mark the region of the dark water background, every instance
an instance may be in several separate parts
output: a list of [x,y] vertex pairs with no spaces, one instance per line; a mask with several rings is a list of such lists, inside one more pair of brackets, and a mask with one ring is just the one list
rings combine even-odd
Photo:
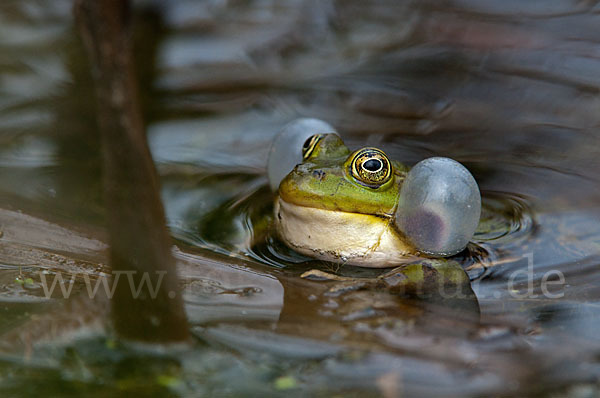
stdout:
[[[162,180],[163,198],[177,250],[188,315],[197,338],[195,348],[173,354],[123,348],[104,335],[47,339],[34,321],[44,313],[60,318],[59,299],[45,299],[38,272],[98,275],[105,269],[99,147],[89,66],[73,24],[69,1],[3,1],[0,6],[0,207],[50,221],[51,225],[3,212],[0,230],[0,330],[7,335],[36,336],[21,339],[17,351],[0,357],[0,389],[8,396],[107,394],[141,392],[161,395],[232,396],[490,396],[597,397],[600,372],[600,187],[600,4],[594,1],[392,1],[240,0],[135,2],[135,50],[149,143]],[[271,198],[264,172],[269,145],[280,126],[299,116],[322,118],[336,127],[350,147],[378,146],[393,158],[411,165],[429,156],[449,156],[468,166],[481,186],[485,203],[501,215],[503,232],[476,235],[477,250],[455,258],[468,271],[479,305],[480,319],[438,306],[424,306],[377,288],[359,288],[299,278],[304,271],[315,268],[352,278],[375,278],[382,272],[309,261],[287,249],[270,236],[255,242],[254,229],[270,212]],[[546,293],[541,289],[544,276],[555,282]],[[16,247],[35,254],[22,257]]]

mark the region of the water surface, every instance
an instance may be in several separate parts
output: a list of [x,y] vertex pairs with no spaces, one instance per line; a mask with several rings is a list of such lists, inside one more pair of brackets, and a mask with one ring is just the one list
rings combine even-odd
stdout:
[[[162,180],[162,194],[176,250],[186,307],[195,338],[194,349],[166,353],[123,346],[101,331],[106,321],[105,309],[61,298],[60,291],[46,299],[39,274],[75,276],[73,290],[85,292],[84,274],[93,281],[107,273],[97,129],[89,68],[70,16],[70,1],[4,1],[0,8],[0,286],[2,343],[11,347],[0,358],[0,388],[11,396],[130,392],[172,395],[227,395],[462,396],[512,395],[591,396],[598,393],[600,305],[599,131],[600,127],[600,7],[593,1],[508,2],[478,1],[208,1],[136,2],[135,32],[138,69],[149,143]],[[385,272],[309,260],[282,245],[272,233],[256,234],[270,214],[273,200],[264,175],[268,147],[280,126],[297,117],[320,117],[335,126],[350,147],[380,146],[390,157],[411,165],[429,156],[449,156],[467,165],[479,182],[492,228],[478,232],[469,250],[453,257],[469,272],[477,308],[450,308],[443,304],[406,299],[372,283]],[[362,280],[363,286],[303,279],[299,276],[312,268]],[[82,324],[97,333],[79,333]]]

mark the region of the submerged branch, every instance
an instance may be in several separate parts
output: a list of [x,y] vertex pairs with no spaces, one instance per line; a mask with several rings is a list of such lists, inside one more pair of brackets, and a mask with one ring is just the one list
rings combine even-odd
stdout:
[[[171,241],[165,226],[164,210],[159,195],[159,183],[146,140],[144,126],[141,114],[132,59],[129,26],[129,2],[116,0],[75,0],[75,14],[79,30],[91,62],[96,90],[98,109],[97,115],[102,141],[102,155],[105,196],[110,247],[110,262],[112,270],[133,275],[135,286],[143,286],[138,294],[132,291],[128,283],[118,283],[111,305],[113,322],[117,333],[125,339],[149,342],[171,342],[187,340],[189,331],[177,282],[175,265],[171,252]],[[157,292],[151,290],[159,284]]]

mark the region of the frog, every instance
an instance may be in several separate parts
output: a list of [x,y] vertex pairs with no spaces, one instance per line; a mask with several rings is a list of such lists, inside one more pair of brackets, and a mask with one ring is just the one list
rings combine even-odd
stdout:
[[[410,167],[399,161],[390,159],[382,149],[370,146],[351,150],[336,131],[328,124],[317,119],[300,119],[285,126],[273,142],[269,155],[267,171],[274,197],[273,216],[274,229],[280,241],[295,251],[310,258],[343,265],[371,268],[395,268],[373,280],[357,277],[344,277],[317,269],[302,273],[302,278],[334,283],[330,295],[360,289],[386,289],[397,293],[413,295],[422,291],[429,293],[452,286],[471,293],[469,277],[458,262],[445,259],[463,250],[473,235],[479,221],[481,202],[478,187],[470,173],[459,163],[446,158],[430,158]],[[461,220],[467,218],[470,231],[461,235],[458,244],[453,241],[452,226],[464,229]],[[469,195],[465,196],[454,188],[456,181],[463,184],[466,180]],[[448,205],[461,208],[458,218],[448,210]],[[459,198],[458,204],[447,199],[447,191]],[[454,246],[448,249],[447,245],[435,247],[439,239]]]
[[[476,183],[470,173],[458,162],[445,158],[431,158],[420,162],[411,169],[400,161],[390,159],[383,150],[368,146],[351,151],[336,132],[322,132],[329,125],[303,120],[283,129],[280,140],[294,146],[298,146],[297,134],[306,139],[302,145],[300,162],[283,157],[277,161],[292,170],[286,174],[277,169],[275,189],[274,218],[276,231],[281,241],[297,252],[316,259],[370,268],[387,268],[405,263],[417,257],[448,257],[461,251],[466,247],[478,224],[481,207],[480,194]],[[276,141],[271,150],[272,155],[282,143]],[[273,169],[271,159],[268,170],[273,174]]]
[[301,254],[326,261],[339,262],[366,267],[385,268],[401,263],[417,251],[394,225],[392,219],[398,203],[400,188],[409,168],[399,162],[390,160],[383,151],[373,147],[367,147],[351,152],[336,133],[312,135],[303,146],[303,162],[297,165],[280,183],[275,201],[274,212],[275,227],[280,238],[285,244]]

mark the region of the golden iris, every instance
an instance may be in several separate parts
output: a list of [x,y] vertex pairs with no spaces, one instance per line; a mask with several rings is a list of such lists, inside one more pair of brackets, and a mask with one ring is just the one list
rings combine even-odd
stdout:
[[359,150],[351,155],[352,159],[350,163],[350,167],[351,175],[360,182],[370,187],[378,187],[389,181],[392,176],[392,167],[390,161],[383,151],[376,148],[368,147]]

